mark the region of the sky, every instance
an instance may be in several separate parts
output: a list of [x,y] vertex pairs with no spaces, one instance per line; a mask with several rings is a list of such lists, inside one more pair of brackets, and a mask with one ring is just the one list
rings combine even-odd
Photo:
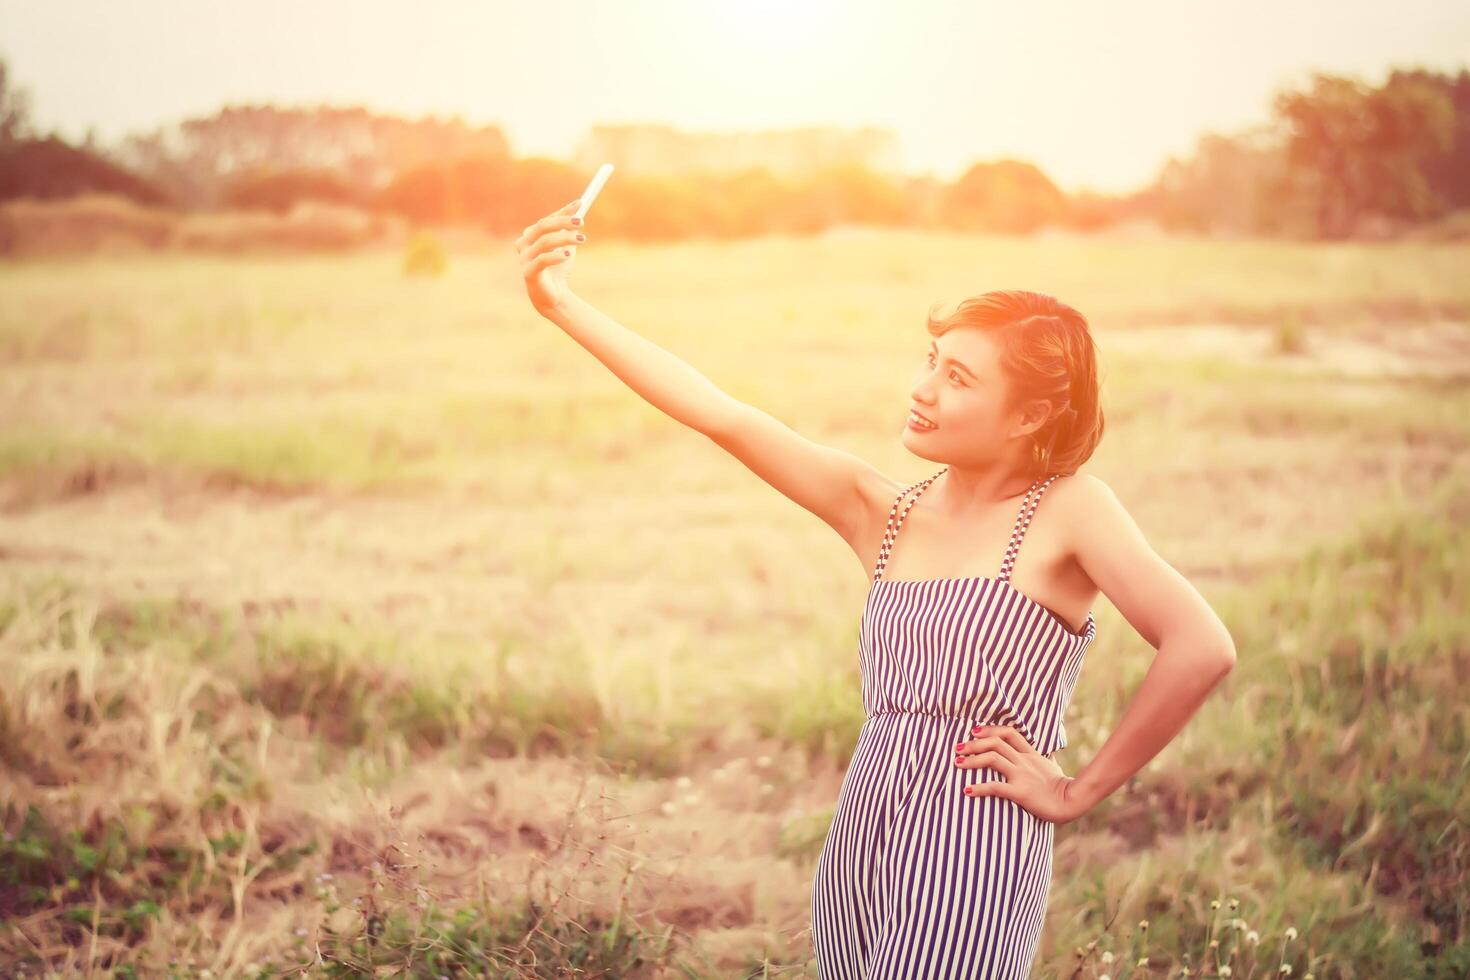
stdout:
[[15,85],[29,90],[36,127],[80,141],[90,129],[104,143],[241,103],[357,105],[412,116],[432,114],[502,127],[515,155],[566,158],[593,124],[662,122],[700,133],[826,125],[887,128],[899,138],[904,171],[952,180],[973,162],[1006,158],[1032,160],[1065,191],[1127,192],[1149,184],[1169,156],[1186,156],[1203,132],[1232,132],[1268,121],[1275,91],[1305,87],[1312,71],[1352,75],[1377,85],[1393,67],[1470,68],[1470,3],[1458,0],[1262,0],[1037,0],[1003,5],[972,0],[514,0],[253,0],[248,4],[223,0],[0,0],[0,50]]

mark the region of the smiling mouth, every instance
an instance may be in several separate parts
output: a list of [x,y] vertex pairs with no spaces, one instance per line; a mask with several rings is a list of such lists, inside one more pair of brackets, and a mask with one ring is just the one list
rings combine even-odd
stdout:
[[911,410],[909,417],[910,422],[924,429],[936,429],[937,425],[915,412]]

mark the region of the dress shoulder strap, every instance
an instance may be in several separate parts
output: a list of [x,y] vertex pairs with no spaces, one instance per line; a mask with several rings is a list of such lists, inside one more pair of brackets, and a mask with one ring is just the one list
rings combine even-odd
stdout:
[[1009,544],[997,577],[1001,581],[1009,581],[1016,559],[1022,541],[1042,496],[1048,487],[1062,474],[1056,473],[1042,481],[1034,481],[1023,501],[1011,534]]
[[[904,488],[898,495],[891,508],[873,575],[873,581],[878,581],[881,577],[899,528],[907,514],[922,493],[935,480],[949,468],[945,467],[930,477]],[[901,514],[898,506],[911,491],[916,491],[904,507]]]

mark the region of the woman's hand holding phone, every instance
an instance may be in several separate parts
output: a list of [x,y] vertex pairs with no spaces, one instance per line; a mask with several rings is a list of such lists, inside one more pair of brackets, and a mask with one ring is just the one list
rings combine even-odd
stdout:
[[580,227],[586,214],[613,172],[613,164],[605,163],[600,166],[579,198],[527,227],[517,241],[523,273],[531,301],[538,311],[547,317],[562,305],[571,294],[566,282],[569,266],[576,253],[576,244],[585,241],[585,233]]
[[562,305],[571,294],[565,277],[575,254],[575,246],[585,240],[585,234],[580,227],[582,219],[576,216],[581,199],[571,202],[527,227],[516,242],[528,294],[532,304],[544,317]]

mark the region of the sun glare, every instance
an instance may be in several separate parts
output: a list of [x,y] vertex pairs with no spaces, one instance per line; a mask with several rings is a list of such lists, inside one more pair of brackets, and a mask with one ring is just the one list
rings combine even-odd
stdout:
[[779,0],[747,0],[741,3],[717,2],[707,8],[712,25],[719,36],[726,38],[732,43],[751,50],[787,49],[819,42],[824,34],[830,31],[834,20],[843,16],[842,5],[835,0],[805,0],[799,3]]

